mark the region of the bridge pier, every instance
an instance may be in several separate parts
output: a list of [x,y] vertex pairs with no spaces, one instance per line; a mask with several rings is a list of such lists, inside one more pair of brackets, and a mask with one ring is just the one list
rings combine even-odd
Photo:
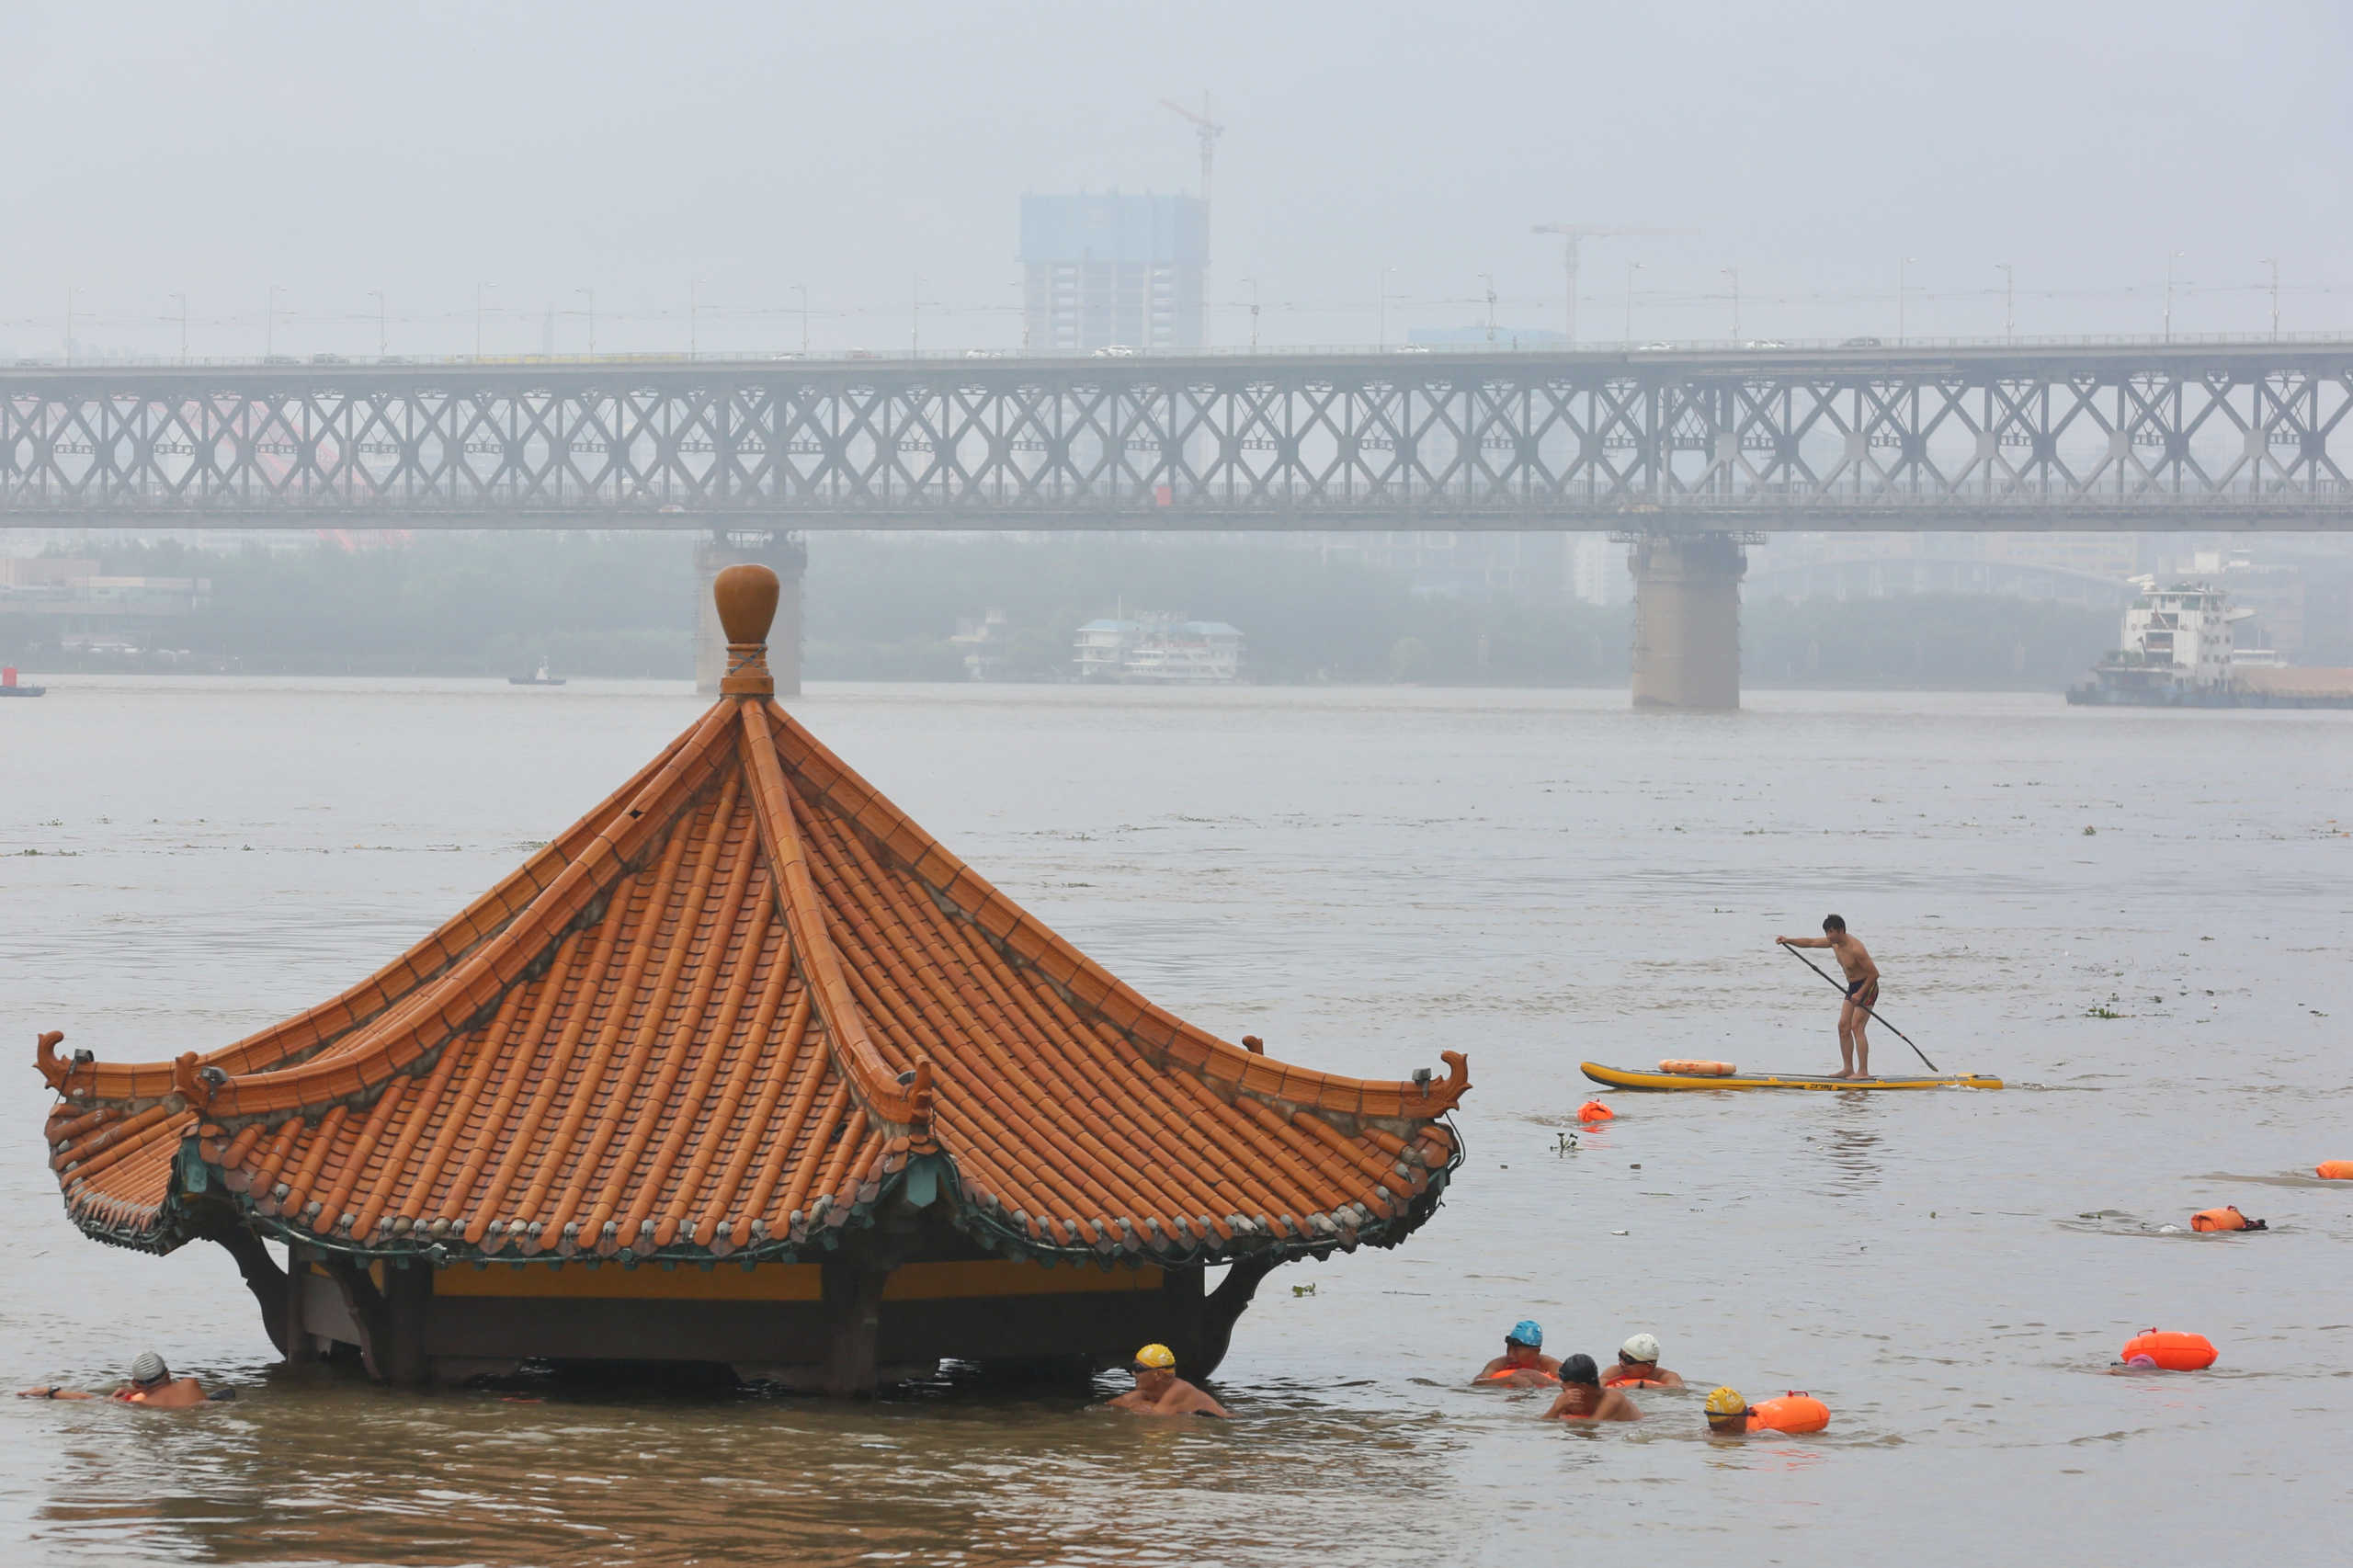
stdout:
[[1633,706],[1688,710],[1736,710],[1740,704],[1739,583],[1747,562],[1740,540],[1726,533],[1643,534],[1634,539],[1628,564],[1635,581],[1631,694]]
[[717,615],[711,585],[719,572],[731,564],[748,563],[766,564],[777,572],[781,591],[768,642],[768,665],[778,696],[800,695],[802,639],[802,587],[807,558],[806,544],[799,535],[779,530],[715,530],[697,550],[697,591],[698,611],[695,667],[698,693],[715,696],[726,669],[727,637]]

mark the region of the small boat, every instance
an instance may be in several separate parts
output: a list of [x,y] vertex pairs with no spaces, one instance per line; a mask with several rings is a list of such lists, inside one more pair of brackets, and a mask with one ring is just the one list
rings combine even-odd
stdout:
[[37,698],[46,695],[45,686],[19,684],[16,667],[0,667],[0,698]]
[[533,687],[560,687],[567,684],[564,677],[551,677],[549,664],[543,657],[533,675],[508,676],[509,685]]
[[1742,1073],[1729,1075],[1705,1075],[1618,1068],[1585,1062],[1581,1069],[1590,1080],[1616,1088],[1647,1091],[1760,1089],[1800,1089],[1842,1091],[1869,1091],[1950,1087],[1999,1090],[2005,1086],[2001,1078],[1977,1074],[1880,1075],[1858,1080],[1816,1074]]

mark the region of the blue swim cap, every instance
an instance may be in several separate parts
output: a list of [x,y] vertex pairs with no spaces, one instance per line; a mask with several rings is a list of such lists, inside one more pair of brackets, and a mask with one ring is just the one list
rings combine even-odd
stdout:
[[1534,1320],[1520,1320],[1506,1335],[1507,1340],[1532,1347],[1540,1347],[1542,1343],[1542,1329]]

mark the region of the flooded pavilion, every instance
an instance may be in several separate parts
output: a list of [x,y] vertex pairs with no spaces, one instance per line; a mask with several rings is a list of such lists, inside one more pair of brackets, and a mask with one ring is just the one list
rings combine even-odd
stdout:
[[1192,1376],[1212,1371],[1260,1279],[1282,1261],[1400,1242],[1433,1214],[1461,1152],[1446,1117],[1469,1085],[1461,1054],[1400,1081],[1362,1080],[1290,1066],[1217,1038],[1149,1004],[941,847],[777,705],[765,652],[779,585],[766,567],[732,567],[715,588],[731,648],[718,702],[625,784],[492,890],[379,972],[327,1002],[225,1048],[139,1066],[101,1062],[43,1033],[37,1063],[57,1098],[46,1129],[71,1219],[94,1239],[159,1255],[203,1239],[233,1255],[287,1359],[349,1358],[391,1382],[451,1381],[540,1361],[723,1363],[742,1377],[851,1394],[955,1360],[1015,1367],[1104,1368],[1161,1340]]

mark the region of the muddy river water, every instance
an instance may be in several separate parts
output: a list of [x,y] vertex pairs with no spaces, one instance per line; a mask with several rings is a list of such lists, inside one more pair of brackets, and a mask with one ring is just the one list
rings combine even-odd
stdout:
[[[1738,716],[1635,715],[1620,693],[819,687],[796,711],[931,831],[1154,1000],[1316,1068],[1387,1077],[1467,1051],[1466,1164],[1442,1210],[1403,1248],[1279,1269],[1242,1324],[1217,1386],[1239,1419],[1161,1426],[1102,1413],[1072,1393],[1010,1394],[949,1383],[843,1409],[803,1398],[546,1388],[414,1394],[278,1373],[250,1300],[217,1247],[146,1258],[81,1239],[47,1174],[31,1037],[47,1027],[113,1061],[207,1050],[334,993],[442,919],[602,795],[699,710],[681,686],[80,679],[0,710],[0,1046],[24,1053],[0,1127],[0,1376],[9,1386],[112,1379],[144,1346],[242,1397],[185,1415],[0,1399],[0,1533],[9,1562],[787,1563],[2339,1562],[2353,1494],[2353,1184],[2300,1180],[2320,1158],[2352,1158],[2353,714],[2082,712],[2040,696],[1755,693]],[[1790,1071],[1835,1067],[1831,990],[1770,945],[1838,910],[1886,971],[1882,1009],[1943,1066],[2007,1078],[2002,1094],[1608,1096],[1620,1119],[1564,1140],[1591,1089],[1577,1065],[1698,1055]],[[1642,1397],[1643,1422],[1597,1433],[1540,1425],[1536,1397],[1475,1392],[1466,1380],[1524,1316],[1563,1355],[1651,1330],[1692,1391]],[[1718,1381],[1762,1396],[1805,1388],[1836,1413],[1821,1437],[1709,1441],[1699,1401]],[[2222,1353],[2209,1374],[2109,1376],[2122,1340],[2151,1325],[2205,1333]],[[2166,1233],[2222,1202],[2271,1220],[2262,1236]],[[1874,1061],[1900,1072],[1911,1054],[1882,1035]]]

